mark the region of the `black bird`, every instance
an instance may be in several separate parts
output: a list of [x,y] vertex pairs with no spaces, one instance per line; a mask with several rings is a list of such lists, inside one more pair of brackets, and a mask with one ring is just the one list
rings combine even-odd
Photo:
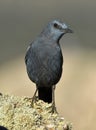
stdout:
[[32,103],[35,99],[35,97],[38,90],[38,95],[39,99],[43,100],[44,101],[49,103],[53,102],[53,109],[55,108],[55,104],[54,93],[55,86],[60,79],[62,73],[62,69],[63,59],[62,52],[60,46],[59,41],[64,34],[68,33],[72,33],[72,30],[68,28],[66,24],[58,20],[55,20],[48,23],[48,24],[40,34],[29,46],[26,53],[25,57],[25,61],[28,75],[31,81],[33,81],[36,85],[36,90],[33,97],[33,99]]
[[2,126],[0,126],[0,130],[8,130],[8,129]]

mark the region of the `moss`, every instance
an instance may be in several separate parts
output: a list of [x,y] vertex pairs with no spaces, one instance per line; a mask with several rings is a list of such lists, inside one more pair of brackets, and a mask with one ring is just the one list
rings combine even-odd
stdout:
[[34,102],[34,106],[32,109],[31,102],[32,99],[28,98],[30,97],[21,97],[9,95],[2,95],[1,93],[0,98],[0,125],[5,127],[9,130],[42,130],[71,130],[72,127],[71,124],[66,121],[63,117],[59,116],[59,114],[55,113],[52,114],[52,106],[51,102],[50,104],[44,102],[40,100],[37,100],[35,104]]

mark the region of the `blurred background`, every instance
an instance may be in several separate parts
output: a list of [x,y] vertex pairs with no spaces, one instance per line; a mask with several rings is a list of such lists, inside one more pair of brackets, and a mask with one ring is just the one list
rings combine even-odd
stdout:
[[28,96],[32,97],[35,90],[35,85],[29,79],[27,75],[24,60],[25,53],[27,48],[29,44],[42,30],[46,24],[50,21],[54,19],[59,19],[63,21],[68,24],[70,28],[74,30],[74,34],[67,34],[61,39],[60,44],[61,45],[64,57],[64,61],[63,72],[62,77],[60,81],[57,85],[56,92],[56,104],[58,111],[60,115],[64,116],[66,120],[68,120],[73,123],[73,130],[85,130],[96,129],[96,124],[95,126],[96,120],[96,1],[94,0],[89,1],[87,0],[50,0],[52,1],[42,0],[37,1],[35,0],[0,0],[0,92],[5,93],[22,96]]

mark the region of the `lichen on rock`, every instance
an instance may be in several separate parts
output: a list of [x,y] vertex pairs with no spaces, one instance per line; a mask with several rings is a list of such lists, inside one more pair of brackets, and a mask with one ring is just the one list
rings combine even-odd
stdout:
[[5,94],[7,95],[0,94],[0,126],[4,126],[5,127],[9,130],[42,130],[71,130],[72,126],[71,124],[66,121],[63,117],[59,116],[59,114],[50,112],[52,111],[52,105],[51,103],[49,104],[37,99],[38,100],[34,103],[34,107],[31,106],[31,101],[32,99],[28,97],[24,97],[12,96]]

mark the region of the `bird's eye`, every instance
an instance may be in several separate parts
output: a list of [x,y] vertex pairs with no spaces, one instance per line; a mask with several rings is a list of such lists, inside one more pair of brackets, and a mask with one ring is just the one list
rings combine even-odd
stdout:
[[54,27],[57,28],[59,28],[59,25],[56,23],[54,23]]

